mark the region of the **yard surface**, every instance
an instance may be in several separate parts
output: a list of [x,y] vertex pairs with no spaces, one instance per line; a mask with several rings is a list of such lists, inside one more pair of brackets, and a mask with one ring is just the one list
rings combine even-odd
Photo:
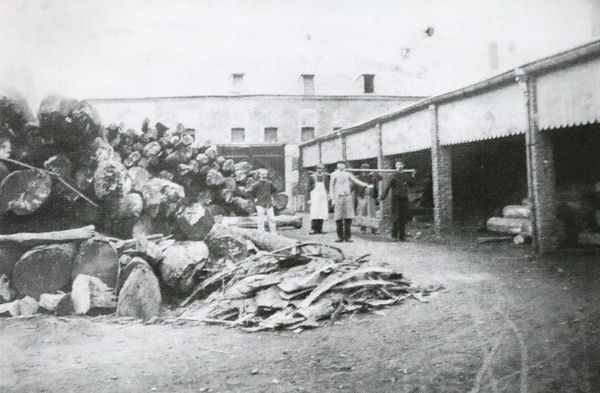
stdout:
[[[107,318],[57,317],[39,316],[29,319],[7,319],[0,321],[0,391],[7,392],[421,392],[600,392],[600,296],[600,255],[592,252],[571,252],[542,257],[535,257],[528,247],[509,244],[477,244],[474,233],[433,242],[425,236],[407,243],[389,243],[384,235],[358,235],[355,227],[354,243],[342,245],[346,254],[356,256],[371,253],[371,260],[397,268],[418,285],[442,284],[446,289],[434,293],[426,304],[411,300],[375,313],[350,316],[317,329],[300,333],[249,333],[217,326],[193,325],[146,325]],[[325,236],[307,236],[308,229],[281,233],[313,241],[333,242],[335,235],[330,222]]]

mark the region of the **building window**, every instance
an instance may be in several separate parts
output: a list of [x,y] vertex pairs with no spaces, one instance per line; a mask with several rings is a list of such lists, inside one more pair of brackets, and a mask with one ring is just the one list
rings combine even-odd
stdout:
[[303,84],[303,89],[304,95],[314,95],[315,91],[314,80],[314,75],[312,74],[302,74]]
[[234,94],[238,94],[242,93],[243,89],[243,82],[244,74],[242,73],[236,73],[232,74],[232,93]]
[[275,127],[268,127],[264,129],[264,142],[267,143],[273,143],[277,142],[278,138],[277,131],[279,130]]
[[308,141],[314,139],[315,135],[315,131],[314,127],[302,127],[301,132],[301,140],[304,141]]
[[245,140],[245,129],[243,128],[232,128],[231,131],[231,142],[234,143],[243,143]]
[[374,93],[375,89],[374,83],[374,79],[375,75],[373,74],[363,74],[364,89],[364,93]]

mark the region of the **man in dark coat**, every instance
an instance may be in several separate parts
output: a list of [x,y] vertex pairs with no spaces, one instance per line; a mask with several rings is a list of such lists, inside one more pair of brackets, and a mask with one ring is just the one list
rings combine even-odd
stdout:
[[414,169],[406,170],[403,161],[396,161],[395,165],[395,169],[384,189],[382,194],[378,199],[383,202],[391,189],[392,201],[392,218],[393,222],[392,231],[392,239],[395,241],[406,241],[405,227],[408,216],[408,202],[409,186],[413,185],[416,172]]

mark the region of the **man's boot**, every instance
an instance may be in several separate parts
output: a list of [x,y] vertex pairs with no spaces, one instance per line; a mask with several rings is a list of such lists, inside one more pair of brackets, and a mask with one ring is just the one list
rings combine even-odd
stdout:
[[352,242],[351,237],[351,233],[352,219],[345,219],[344,222],[344,240],[347,242]]
[[341,220],[336,220],[336,230],[338,238],[338,239],[335,241],[339,243],[344,241],[344,234],[343,221],[345,220],[339,219]]

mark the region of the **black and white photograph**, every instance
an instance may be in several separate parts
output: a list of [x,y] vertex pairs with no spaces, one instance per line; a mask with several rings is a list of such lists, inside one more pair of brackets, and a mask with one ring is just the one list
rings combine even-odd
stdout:
[[193,393],[294,393],[600,393],[600,0],[0,0],[0,392],[15,393]]

